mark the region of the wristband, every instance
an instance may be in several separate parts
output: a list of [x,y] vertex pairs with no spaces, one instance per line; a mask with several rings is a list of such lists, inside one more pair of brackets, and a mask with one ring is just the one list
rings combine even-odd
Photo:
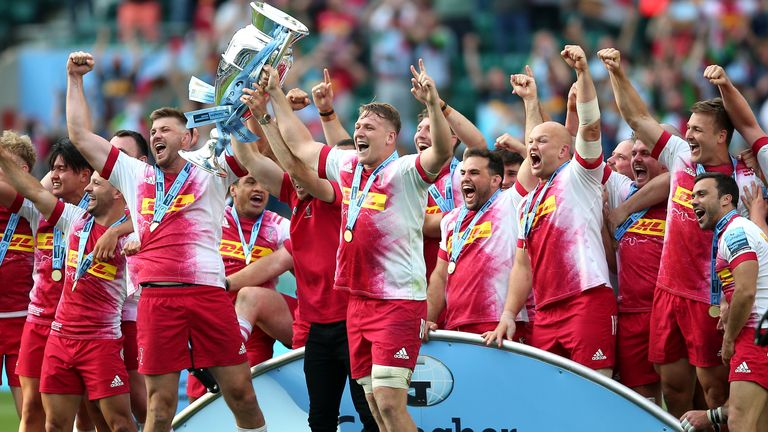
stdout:
[[319,112],[319,115],[322,117],[327,117],[331,116],[336,112],[332,109],[329,111],[323,112]]
[[323,115],[321,112],[321,121],[324,122],[329,122],[334,120],[337,118],[336,114],[331,111],[331,114],[327,115]]

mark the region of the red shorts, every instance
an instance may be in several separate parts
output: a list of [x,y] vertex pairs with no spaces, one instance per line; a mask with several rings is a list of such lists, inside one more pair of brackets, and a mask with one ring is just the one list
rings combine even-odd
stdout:
[[4,318],[0,319],[0,349],[0,384],[2,384],[2,370],[4,362],[8,385],[12,387],[20,387],[19,377],[16,373],[16,363],[18,359],[20,345],[24,327],[26,321],[26,317],[17,317],[15,318]]
[[719,319],[710,317],[708,311],[709,307],[707,303],[693,300],[673,294],[661,289],[657,289],[654,294],[653,308],[651,313],[650,326],[649,361],[656,364],[668,364],[687,357],[690,364],[697,367],[711,367],[721,365],[720,351],[722,346],[722,334],[715,328]]
[[23,376],[29,378],[40,378],[46,343],[51,330],[50,325],[43,325],[27,321],[24,326],[21,341],[18,360],[16,366],[16,375]]
[[619,381],[627,387],[636,387],[660,382],[660,378],[654,369],[653,365],[648,359],[650,323],[650,312],[639,312],[637,313],[620,313],[618,317],[617,352],[617,362],[615,370],[619,377]]
[[121,326],[121,330],[123,337],[123,355],[126,368],[129,371],[138,370],[137,330],[136,321],[122,321]]
[[49,337],[45,352],[45,357],[40,384],[40,392],[50,394],[66,394],[81,395],[87,390],[89,400],[96,400],[130,392],[127,370],[122,357],[123,339],[103,340],[85,340],[71,339],[53,334]]
[[754,343],[755,328],[748,327],[744,327],[736,339],[734,354],[730,361],[729,382],[738,381],[749,381],[759,385],[765,389],[768,389],[768,348],[763,346],[759,346]]
[[138,305],[137,337],[139,356],[139,372],[143,374],[165,374],[191,368],[205,368],[215,366],[231,366],[246,362],[245,350],[234,308],[231,299],[223,289],[215,287],[185,287],[181,288],[144,288]]
[[383,300],[351,295],[347,311],[347,329],[350,353],[351,373],[353,380],[371,375],[372,365],[376,365],[407,368],[413,370],[416,364],[426,323],[427,301],[399,300]]
[[569,298],[553,303],[537,311],[531,338],[531,345],[572,360],[592,369],[601,369],[612,368],[615,362],[616,324],[617,305],[612,288],[596,287]]

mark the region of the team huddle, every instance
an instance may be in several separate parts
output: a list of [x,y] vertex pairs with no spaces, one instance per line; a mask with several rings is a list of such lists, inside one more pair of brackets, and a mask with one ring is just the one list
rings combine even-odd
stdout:
[[[68,138],[55,143],[48,160],[50,172],[41,182],[29,174],[37,156],[28,137],[6,130],[0,139],[0,279],[5,293],[0,300],[1,353],[24,431],[169,431],[175,413],[180,370],[191,370],[187,393],[192,400],[220,389],[240,432],[268,430],[252,386],[249,368],[270,358],[275,340],[291,348],[305,347],[304,368],[309,399],[308,423],[312,431],[337,431],[341,397],[347,383],[365,431],[417,431],[405,406],[411,375],[430,330],[443,329],[479,334],[490,347],[511,339],[560,355],[616,379],[680,418],[683,430],[768,431],[768,350],[754,344],[755,329],[768,304],[768,211],[762,190],[768,166],[768,140],[747,103],[720,66],[709,66],[703,74],[723,96],[693,104],[685,135],[653,118],[627,77],[618,51],[608,48],[596,53],[607,69],[618,109],[634,132],[605,162],[601,142],[600,109],[584,50],[568,44],[560,55],[577,76],[569,94],[566,124],[552,122],[540,106],[532,70],[510,76],[510,83],[525,106],[525,140],[499,136],[492,152],[478,128],[441,98],[422,61],[412,69],[412,94],[424,107],[413,141],[418,154],[399,156],[396,149],[401,122],[397,108],[378,101],[362,105],[351,136],[334,113],[330,74],[310,91],[328,144],[318,143],[295,112],[310,104],[310,95],[296,88],[284,94],[277,71],[266,65],[260,81],[240,97],[250,110],[242,121],[260,140],[249,144],[231,136],[231,150],[219,157],[226,176],[211,175],[178,155],[196,144],[199,131],[186,128],[185,114],[171,107],[152,111],[149,142],[138,132],[121,130],[108,140],[92,132],[83,81],[96,62],[89,53],[73,52],[68,59],[66,110]],[[277,277],[290,270],[296,276],[296,299],[276,291]],[[732,156],[727,149],[735,128],[752,146],[751,151]],[[266,209],[270,195],[291,206],[290,220]],[[460,159],[454,156],[460,143],[468,147]]]

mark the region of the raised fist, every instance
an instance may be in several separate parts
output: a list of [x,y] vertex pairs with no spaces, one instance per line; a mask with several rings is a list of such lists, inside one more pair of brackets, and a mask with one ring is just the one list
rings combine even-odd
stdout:
[[722,66],[716,65],[708,65],[703,74],[705,78],[709,80],[711,84],[719,86],[724,85],[729,83],[729,79],[725,71]]
[[86,52],[79,51],[70,53],[67,64],[67,73],[74,76],[83,76],[92,70],[95,64],[95,62],[91,54]]
[[604,64],[609,71],[610,72],[614,72],[619,70],[621,66],[620,63],[620,52],[613,48],[606,48],[598,51],[597,56]]
[[581,47],[577,45],[566,45],[564,49],[561,51],[561,55],[568,65],[573,69],[578,72],[584,71],[588,69],[588,65],[585,53]]

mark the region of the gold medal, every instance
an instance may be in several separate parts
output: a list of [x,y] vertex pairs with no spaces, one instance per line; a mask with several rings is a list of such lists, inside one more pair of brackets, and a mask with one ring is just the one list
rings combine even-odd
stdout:
[[53,269],[51,275],[51,279],[54,281],[58,282],[62,280],[62,271],[58,269]]
[[345,242],[349,243],[351,242],[353,238],[353,234],[351,230],[350,229],[346,229],[348,230],[345,230],[343,237],[345,241]]
[[157,222],[152,222],[152,224],[150,226],[150,232],[154,232],[159,225],[159,223]]
[[711,305],[708,310],[708,313],[710,317],[715,318],[719,318],[720,316],[720,306],[718,305]]
[[456,266],[456,262],[452,261],[450,262],[449,262],[447,270],[449,274],[453,274],[455,272]]

